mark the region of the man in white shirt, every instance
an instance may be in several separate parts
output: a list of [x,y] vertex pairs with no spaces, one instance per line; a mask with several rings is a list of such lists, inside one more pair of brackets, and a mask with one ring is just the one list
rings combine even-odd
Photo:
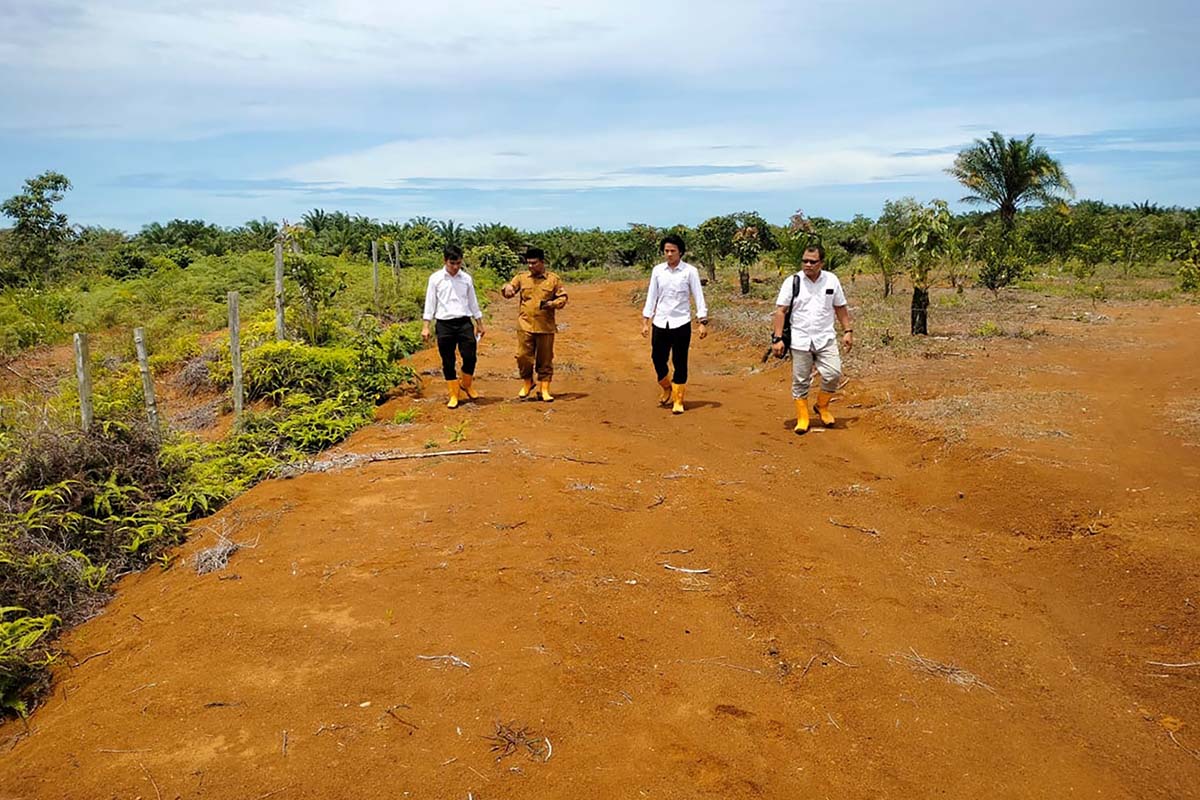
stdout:
[[[666,260],[653,268],[643,315],[641,335],[646,338],[653,322],[652,345],[652,359],[661,391],[659,405],[672,404],[673,414],[681,414],[684,410],[684,397],[688,374],[688,358],[691,336],[692,304],[694,300],[700,329],[699,339],[707,337],[707,308],[698,272],[695,267],[681,260],[686,246],[680,236],[671,233],[662,240],[661,250]],[[668,359],[675,373],[669,378]]]
[[[444,249],[444,268],[432,274],[428,280],[423,317],[422,338],[427,341],[431,336],[430,323],[436,321],[436,338],[448,391],[448,408],[456,408],[463,396],[472,400],[479,398],[472,386],[476,365],[477,341],[485,335],[484,325],[472,278],[468,273],[462,270],[462,249],[455,245],[447,245]],[[455,349],[462,356],[462,373],[460,382],[455,367]]]
[[784,329],[790,310],[790,345],[793,362],[792,391],[797,414],[795,433],[802,435],[809,430],[810,420],[807,403],[814,363],[821,379],[821,386],[814,408],[825,427],[833,427],[835,420],[828,406],[842,378],[842,365],[834,324],[835,316],[844,331],[843,341],[848,352],[853,346],[853,330],[846,299],[840,281],[833,273],[823,271],[825,252],[821,244],[807,247],[802,256],[802,270],[784,281],[777,298],[772,346],[776,355],[783,356],[785,345]]

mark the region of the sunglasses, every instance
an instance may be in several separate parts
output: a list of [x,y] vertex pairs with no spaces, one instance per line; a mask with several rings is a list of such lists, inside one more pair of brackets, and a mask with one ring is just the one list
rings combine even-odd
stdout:
[[802,264],[807,265],[815,265],[821,263],[820,259],[810,259],[804,258],[806,259],[802,259]]

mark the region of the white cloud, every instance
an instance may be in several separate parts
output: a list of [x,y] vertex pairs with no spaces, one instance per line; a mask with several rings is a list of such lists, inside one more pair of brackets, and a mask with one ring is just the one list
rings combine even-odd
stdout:
[[535,188],[544,190],[625,187],[651,187],[712,188],[735,191],[767,191],[817,185],[872,182],[935,175],[953,158],[943,153],[902,158],[858,140],[799,139],[768,129],[738,128],[649,128],[614,129],[564,138],[551,132],[513,136],[480,134],[406,140],[297,165],[272,177],[353,187],[394,188],[435,184],[468,188]]

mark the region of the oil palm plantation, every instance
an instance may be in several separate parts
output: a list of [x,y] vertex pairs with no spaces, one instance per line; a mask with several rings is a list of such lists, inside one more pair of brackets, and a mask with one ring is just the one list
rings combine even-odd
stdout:
[[969,190],[970,194],[962,198],[962,202],[996,207],[1005,230],[1011,229],[1018,208],[1031,203],[1049,204],[1074,196],[1074,189],[1060,163],[1039,146],[1035,146],[1032,133],[1023,139],[1014,138],[1006,139],[998,132],[993,131],[987,139],[979,139],[959,153],[952,167],[945,170]]

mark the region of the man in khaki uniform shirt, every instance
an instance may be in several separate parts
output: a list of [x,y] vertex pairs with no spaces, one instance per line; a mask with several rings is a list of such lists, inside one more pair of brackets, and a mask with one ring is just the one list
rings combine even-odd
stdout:
[[566,305],[568,298],[561,280],[555,273],[546,271],[543,251],[539,248],[528,248],[525,259],[530,271],[515,277],[501,288],[504,298],[520,297],[516,358],[523,385],[517,397],[528,398],[533,388],[535,367],[539,386],[540,399],[547,402],[554,401],[549,389],[553,374],[553,345],[556,331],[555,312]]

